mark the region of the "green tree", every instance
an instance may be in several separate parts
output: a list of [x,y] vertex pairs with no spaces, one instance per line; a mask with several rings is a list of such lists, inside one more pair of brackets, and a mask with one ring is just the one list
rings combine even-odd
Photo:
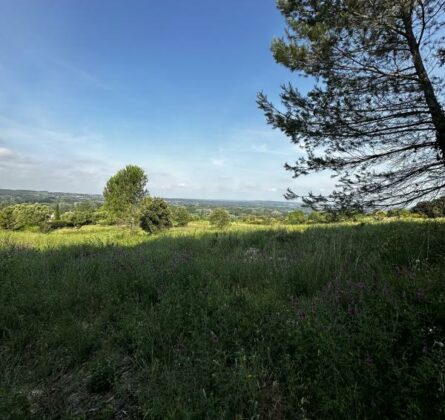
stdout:
[[58,202],[57,202],[55,207],[54,216],[54,220],[56,221],[60,221],[60,206]]
[[303,211],[299,210],[295,210],[291,212],[290,212],[287,217],[287,222],[290,224],[301,224],[305,223],[306,219],[306,217]]
[[161,198],[151,198],[147,197],[140,202],[139,217],[139,224],[142,229],[148,233],[153,234],[172,227],[173,223],[171,210],[166,201]]
[[[272,49],[276,61],[294,72],[312,77],[316,86],[305,96],[290,84],[283,87],[281,95],[282,107],[277,109],[262,92],[258,98],[259,107],[263,110],[269,123],[287,135],[292,142],[303,147],[307,153],[294,164],[285,164],[295,177],[326,170],[330,171],[339,179],[336,188],[328,197],[310,193],[303,200],[313,208],[326,209],[362,208],[376,206],[405,205],[421,198],[436,195],[445,188],[444,174],[445,152],[444,71],[439,68],[445,64],[444,34],[442,29],[445,23],[445,9],[443,0],[278,0],[277,4],[287,23],[286,38],[273,40]],[[296,194],[288,189],[287,198],[295,198]]]
[[230,223],[230,216],[227,210],[220,208],[218,208],[213,210],[210,214],[209,219],[211,225],[221,229],[227,227]]
[[174,223],[177,226],[183,227],[188,225],[188,224],[191,220],[191,216],[187,209],[185,207],[181,206],[175,206],[171,208],[172,212],[172,215]]
[[103,193],[105,201],[104,208],[112,213],[117,217],[133,225],[138,215],[138,207],[141,202],[148,194],[146,187],[148,178],[143,169],[134,165],[129,165],[119,171],[109,179]]

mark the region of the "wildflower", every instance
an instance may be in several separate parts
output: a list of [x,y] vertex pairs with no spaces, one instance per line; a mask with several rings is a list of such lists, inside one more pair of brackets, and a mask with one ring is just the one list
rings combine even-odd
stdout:
[[211,340],[215,343],[218,343],[219,341],[219,337],[212,331],[210,331],[210,336]]

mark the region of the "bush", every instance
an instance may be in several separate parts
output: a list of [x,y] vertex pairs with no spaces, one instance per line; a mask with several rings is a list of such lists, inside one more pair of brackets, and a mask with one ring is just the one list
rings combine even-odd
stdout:
[[49,220],[54,211],[46,205],[35,203],[37,204],[18,204],[4,208],[0,213],[0,227],[5,229],[18,230],[30,227],[43,227]]
[[93,223],[101,225],[112,225],[116,223],[117,221],[115,216],[114,216],[108,211],[102,207],[98,209],[93,213]]
[[377,221],[381,221],[385,219],[387,216],[387,212],[386,212],[382,210],[374,210],[372,214],[372,218]]
[[173,223],[171,211],[166,201],[160,198],[145,198],[140,205],[140,214],[139,218],[140,226],[143,230],[151,234],[173,227]]
[[387,211],[387,217],[405,218],[409,218],[413,216],[413,214],[410,210],[406,209],[392,209]]
[[425,216],[429,218],[445,217],[445,196],[437,199],[423,202],[419,202],[412,210],[414,212]]
[[95,211],[95,207],[92,203],[86,202],[85,203],[81,203],[75,206],[73,210],[64,213],[60,216],[60,220],[64,222],[69,226],[73,226],[78,227],[95,223],[95,218],[96,216]]
[[253,225],[270,225],[272,222],[272,218],[268,216],[258,216],[250,215],[246,217],[242,217],[242,221],[245,223]]
[[312,211],[308,216],[308,221],[312,223],[326,223],[330,220],[328,220],[328,216],[326,213],[317,211]]
[[301,224],[305,223],[306,219],[304,212],[300,210],[295,210],[288,214],[287,219],[287,223],[292,224]]
[[176,206],[172,208],[172,212],[173,220],[175,225],[181,227],[187,226],[191,219],[191,215],[190,214],[186,208],[182,206]]
[[46,228],[47,231],[59,229],[68,227],[72,227],[74,226],[73,224],[63,220],[52,220],[47,223]]
[[216,227],[221,229],[224,228],[230,224],[230,216],[226,209],[218,208],[212,211],[209,217],[210,224]]
[[13,210],[14,212],[14,206],[10,206],[3,208],[0,212],[0,228],[11,230],[14,229],[14,215]]

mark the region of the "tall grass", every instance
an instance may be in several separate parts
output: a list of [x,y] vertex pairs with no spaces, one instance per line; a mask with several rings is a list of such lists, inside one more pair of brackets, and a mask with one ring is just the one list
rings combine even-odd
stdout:
[[85,228],[44,234],[24,232],[0,233],[0,411],[8,418],[376,418],[439,418],[445,416],[445,298],[444,289],[445,224],[431,221],[300,227],[290,229],[235,225],[223,232],[197,224],[152,237],[120,228]]

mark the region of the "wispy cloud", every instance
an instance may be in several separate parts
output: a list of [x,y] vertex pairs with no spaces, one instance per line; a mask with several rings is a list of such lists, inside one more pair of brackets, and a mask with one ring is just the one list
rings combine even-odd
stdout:
[[80,131],[76,133],[58,129],[51,126],[43,126],[38,123],[33,124],[29,122],[25,123],[15,120],[0,118],[0,183],[2,188],[24,188],[61,190],[79,192],[90,192],[95,193],[101,191],[106,180],[120,165],[106,156],[102,136],[97,133]]
[[48,60],[53,63],[61,69],[70,73],[70,76],[74,76],[88,84],[99,89],[106,90],[110,90],[111,88],[110,86],[91,73],[67,61],[56,58],[49,57]]

